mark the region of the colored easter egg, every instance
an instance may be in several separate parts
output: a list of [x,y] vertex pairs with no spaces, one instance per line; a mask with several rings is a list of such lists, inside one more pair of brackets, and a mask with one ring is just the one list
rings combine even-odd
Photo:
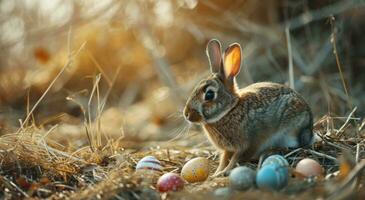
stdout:
[[151,170],[160,172],[162,171],[162,167],[160,161],[153,156],[146,156],[139,161],[136,166],[136,170]]
[[[140,192],[138,196],[139,196],[139,199],[144,200],[142,199],[155,200],[161,200],[160,194],[155,190],[150,188],[147,186],[148,187],[143,187]],[[124,193],[124,195],[121,195],[122,197],[125,196],[125,191],[126,190],[122,190],[121,193]]]
[[181,177],[177,174],[173,173],[166,173],[159,178],[157,182],[157,187],[160,192],[177,191],[182,190],[184,187],[184,182]]
[[287,185],[288,181],[288,168],[286,167],[281,166],[277,164],[270,164],[263,166],[258,172],[256,177],[256,181],[257,185],[260,189],[275,190],[279,190],[283,188]]
[[209,174],[209,163],[208,159],[202,157],[199,157],[192,159],[186,163],[183,167],[181,172],[181,176],[187,181],[191,183],[204,181],[208,178]]
[[289,167],[289,163],[288,162],[283,156],[279,155],[272,155],[268,157],[267,157],[262,164],[262,166],[268,165],[271,164],[278,164],[279,166],[288,167]]
[[223,188],[219,188],[214,191],[213,196],[214,194],[214,199],[221,199],[219,200],[226,199],[230,199],[234,192],[231,188],[227,187],[221,187]]
[[255,171],[248,167],[242,166],[238,167],[237,167],[230,172],[229,179],[230,185],[233,189],[240,190],[246,190],[250,188],[254,185],[255,179]]
[[324,172],[323,168],[322,167],[318,162],[314,160],[309,158],[305,158],[298,162],[296,166],[295,171],[306,177],[318,176],[322,176]]

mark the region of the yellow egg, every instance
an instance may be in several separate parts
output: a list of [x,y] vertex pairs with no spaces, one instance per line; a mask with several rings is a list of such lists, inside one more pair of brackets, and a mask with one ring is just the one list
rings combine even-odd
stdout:
[[183,167],[181,172],[181,176],[187,181],[191,183],[204,181],[208,178],[209,174],[209,163],[208,159],[201,157],[197,157],[187,162]]

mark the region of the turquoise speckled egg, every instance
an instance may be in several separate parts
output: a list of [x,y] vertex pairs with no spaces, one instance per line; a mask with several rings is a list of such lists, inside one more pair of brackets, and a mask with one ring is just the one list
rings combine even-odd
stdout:
[[283,188],[287,185],[288,181],[288,168],[286,167],[281,166],[277,164],[267,164],[260,169],[257,174],[256,179],[257,186],[261,189],[274,190],[279,190]]
[[288,167],[289,167],[289,163],[288,162],[283,156],[279,155],[272,155],[268,157],[267,157],[262,164],[262,167],[266,165],[273,164],[278,164],[279,166]]
[[136,170],[152,170],[160,172],[162,171],[162,167],[160,161],[153,156],[146,156],[139,161],[136,166]]
[[234,193],[234,192],[231,188],[227,187],[222,187],[224,188],[219,188],[214,191],[213,194],[213,199],[217,199],[222,200],[231,199],[231,198]]
[[248,167],[244,166],[239,166],[241,167],[237,167],[230,172],[229,179],[230,185],[233,189],[240,190],[246,190],[253,186],[255,181],[255,171]]

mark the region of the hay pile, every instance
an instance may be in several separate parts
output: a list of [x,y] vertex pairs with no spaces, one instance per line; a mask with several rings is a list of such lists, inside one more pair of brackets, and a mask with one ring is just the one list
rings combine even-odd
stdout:
[[[212,173],[218,163],[218,158],[213,148],[206,143],[201,143],[194,146],[190,145],[192,139],[204,141],[202,134],[176,141],[162,142],[146,142],[134,145],[126,141],[110,141],[101,148],[89,148],[73,149],[72,144],[64,146],[49,138],[51,134],[57,134],[57,128],[48,131],[31,127],[22,129],[19,133],[8,134],[1,136],[0,143],[2,163],[1,185],[4,198],[13,198],[32,197],[58,199],[68,198],[75,199],[90,199],[94,198],[109,199],[143,199],[152,195],[156,199],[197,199],[212,198],[214,189],[228,185],[227,177],[211,178],[202,183],[187,184],[182,192],[167,194],[160,194],[156,192],[154,183],[148,182],[144,176],[135,172],[135,165],[143,156],[152,155],[159,159],[164,167],[163,172],[174,172],[179,173],[183,165],[192,158],[199,156],[209,158]],[[361,142],[364,138],[364,123],[350,116],[346,118],[333,118],[327,116],[316,122],[315,131],[323,140],[314,144],[310,149],[282,150],[281,154],[285,155],[292,167],[302,158],[309,157],[319,161],[326,171],[326,177],[314,179],[291,178],[289,185],[279,193],[275,194],[275,198],[287,198],[295,196],[300,199],[327,198],[358,198],[363,197],[363,185],[365,176],[361,172],[365,167],[364,156],[364,147]],[[273,195],[255,189],[247,191],[234,193],[234,197],[239,198],[243,197],[255,199]],[[259,162],[244,163],[256,169]],[[330,125],[337,124],[334,128]],[[351,135],[358,132],[358,135]]]

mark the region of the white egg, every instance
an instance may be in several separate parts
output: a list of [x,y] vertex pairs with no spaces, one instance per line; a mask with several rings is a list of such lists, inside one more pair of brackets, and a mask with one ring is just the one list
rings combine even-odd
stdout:
[[304,158],[306,159],[302,159],[296,166],[295,171],[306,177],[321,176],[323,176],[324,172],[323,168],[318,162],[314,160],[309,158]]

